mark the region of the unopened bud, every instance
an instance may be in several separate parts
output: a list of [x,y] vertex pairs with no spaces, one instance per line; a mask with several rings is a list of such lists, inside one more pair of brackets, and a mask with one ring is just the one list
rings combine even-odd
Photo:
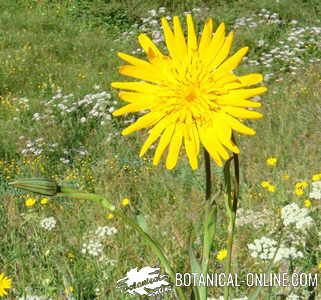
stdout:
[[59,193],[60,193],[60,188],[58,184],[53,180],[44,178],[28,178],[24,179],[19,179],[15,181],[9,183],[9,185],[28,191],[48,196],[54,196]]

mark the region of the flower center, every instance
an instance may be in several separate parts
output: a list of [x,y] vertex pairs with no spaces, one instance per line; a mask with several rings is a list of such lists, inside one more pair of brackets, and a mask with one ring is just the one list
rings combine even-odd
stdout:
[[188,102],[192,102],[197,96],[197,95],[196,91],[194,87],[191,87],[185,97],[185,98]]

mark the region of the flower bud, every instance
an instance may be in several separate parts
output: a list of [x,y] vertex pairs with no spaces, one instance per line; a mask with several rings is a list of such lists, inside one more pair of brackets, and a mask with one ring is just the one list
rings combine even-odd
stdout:
[[44,178],[27,178],[25,179],[19,179],[15,181],[9,183],[9,185],[28,191],[48,196],[54,196],[58,193],[60,192],[60,188],[56,182],[56,181],[50,179]]

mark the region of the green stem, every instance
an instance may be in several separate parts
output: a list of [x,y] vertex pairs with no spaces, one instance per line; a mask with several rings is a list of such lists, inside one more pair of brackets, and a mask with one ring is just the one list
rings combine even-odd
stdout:
[[[239,161],[238,154],[233,153],[234,171],[234,179],[235,179],[233,195],[233,202],[231,203],[232,198],[231,187],[230,164],[228,166],[226,180],[228,180],[227,184],[228,202],[227,206],[228,212],[229,223],[228,228],[227,251],[227,259],[225,267],[225,272],[228,277],[231,272],[231,265],[233,245],[235,232],[235,223],[238,203],[239,189]],[[229,298],[230,287],[225,285],[224,290],[224,300],[228,300]],[[236,144],[234,137],[232,135],[232,141]]]
[[211,194],[211,173],[210,158],[209,154],[205,148],[204,149],[205,167],[206,185],[206,200],[210,200]]
[[211,187],[211,169],[210,158],[209,154],[205,148],[204,149],[205,170],[206,186],[206,190],[205,199],[207,203],[205,205],[205,213],[204,232],[203,243],[202,264],[202,273],[206,273],[208,266],[209,254],[212,243],[212,240],[209,235],[210,234],[209,229],[210,222],[211,218],[211,213],[214,213],[210,210],[208,201],[210,200],[212,190]]
[[[228,277],[231,272],[231,265],[232,251],[234,238],[235,228],[235,223],[236,215],[233,211],[229,220],[228,231],[227,250],[227,261],[225,267],[226,278],[227,277]],[[228,285],[224,286],[224,300],[228,300],[229,298],[229,292],[230,290]]]
[[[202,258],[201,267],[201,271],[205,277],[208,269],[209,259],[211,250],[216,229],[217,211],[217,207],[215,202],[211,203],[212,186],[211,177],[211,172],[210,157],[208,153],[204,147],[205,171],[206,188],[205,201],[206,201],[205,206],[205,210],[204,225]],[[207,287],[199,287],[198,290],[199,295],[198,295],[201,300],[207,299]]]

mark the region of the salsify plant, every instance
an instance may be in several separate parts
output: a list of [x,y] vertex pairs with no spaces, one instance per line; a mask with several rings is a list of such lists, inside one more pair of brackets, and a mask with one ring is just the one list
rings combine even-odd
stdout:
[[[232,131],[253,136],[255,131],[243,124],[243,120],[261,118],[262,114],[253,110],[262,104],[248,99],[266,92],[266,87],[247,88],[261,82],[263,78],[261,74],[252,74],[241,76],[234,75],[233,71],[240,63],[248,51],[247,47],[242,48],[229,58],[233,37],[233,31],[226,36],[224,23],[220,24],[214,34],[212,18],[207,21],[199,38],[197,37],[191,15],[187,15],[187,39],[177,16],[173,16],[173,31],[166,18],[161,19],[168,54],[163,54],[147,35],[141,33],[137,39],[147,55],[147,61],[122,53],[118,53],[119,57],[129,64],[120,67],[120,74],[137,79],[130,82],[113,82],[112,87],[122,89],[118,96],[128,104],[113,112],[114,116],[143,111],[144,115],[121,132],[124,136],[141,129],[150,128],[148,137],[142,147],[139,155],[143,156],[150,147],[159,139],[153,159],[153,164],[158,165],[162,155],[167,148],[166,169],[175,168],[183,143],[191,169],[197,169],[200,147],[204,149],[206,192],[204,205],[203,244],[201,262],[196,257],[190,244],[189,252],[191,271],[204,275],[208,272],[209,259],[215,235],[218,211],[215,199],[222,195],[225,201],[228,220],[227,252],[226,275],[230,274],[234,232],[239,190],[239,163],[238,156],[240,152]],[[50,196],[62,196],[99,201],[106,209],[110,210],[127,224],[133,227],[143,238],[155,253],[171,279],[175,283],[175,271],[159,243],[148,234],[139,223],[129,217],[103,197],[93,194],[81,192],[65,184],[60,185],[50,179],[19,179],[11,184],[19,188]],[[213,196],[211,186],[211,158],[220,167],[224,166],[224,189]],[[207,300],[207,288],[203,286],[193,287],[191,299]],[[181,287],[175,287],[176,294],[179,299],[187,299],[187,295]],[[224,287],[224,300],[229,299],[229,286]],[[232,160],[234,164],[234,176],[230,172]]]

